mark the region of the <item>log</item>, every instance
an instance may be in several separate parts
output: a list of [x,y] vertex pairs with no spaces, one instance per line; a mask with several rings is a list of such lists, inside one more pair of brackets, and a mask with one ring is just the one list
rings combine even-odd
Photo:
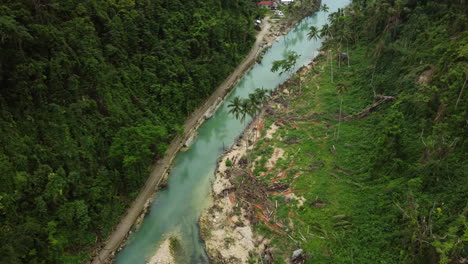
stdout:
[[342,119],[345,121],[347,121],[356,119],[360,119],[365,117],[375,110],[376,108],[382,104],[388,102],[393,101],[396,99],[392,96],[388,96],[378,95],[374,98],[377,99],[379,99],[375,102],[369,107],[363,110],[357,114],[351,116],[347,116]]

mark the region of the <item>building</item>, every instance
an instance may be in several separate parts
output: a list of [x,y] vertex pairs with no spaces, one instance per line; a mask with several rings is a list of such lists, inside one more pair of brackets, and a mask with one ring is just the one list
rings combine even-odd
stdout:
[[280,17],[284,17],[284,15],[282,11],[280,10],[276,10],[275,13],[275,15]]
[[272,9],[276,9],[277,5],[274,1],[262,1],[258,3],[257,4],[258,7],[262,7]]
[[281,0],[281,4],[286,5],[288,5],[294,1],[295,0]]

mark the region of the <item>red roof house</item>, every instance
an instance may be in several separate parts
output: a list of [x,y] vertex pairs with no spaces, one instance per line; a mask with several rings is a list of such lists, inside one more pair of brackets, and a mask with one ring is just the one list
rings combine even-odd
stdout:
[[274,1],[262,1],[258,3],[257,2],[257,6],[262,7],[273,9],[276,9],[277,5]]

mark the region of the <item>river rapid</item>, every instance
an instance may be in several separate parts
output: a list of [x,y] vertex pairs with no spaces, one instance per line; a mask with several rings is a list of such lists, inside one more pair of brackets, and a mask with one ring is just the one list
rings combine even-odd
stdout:
[[[173,167],[169,175],[167,187],[157,193],[150,208],[150,212],[146,215],[139,230],[129,237],[123,250],[116,255],[116,263],[121,264],[143,264],[154,255],[159,245],[168,235],[175,234],[179,239],[185,254],[183,263],[209,263],[199,232],[198,221],[202,211],[211,203],[211,184],[218,159],[235,141],[237,137],[241,134],[249,120],[243,124],[228,113],[228,103],[236,96],[245,98],[257,88],[272,90],[289,78],[291,74],[287,73],[280,75],[270,71],[273,61],[284,59],[287,53],[293,51],[300,55],[293,72],[312,61],[318,53],[321,46],[322,40],[309,40],[307,34],[311,26],[315,26],[320,29],[327,21],[328,13],[318,12],[300,21],[287,35],[279,38],[263,57],[262,63],[254,65],[251,69],[236,86],[212,118],[203,123],[198,130],[198,135],[188,151],[178,153],[173,163]],[[346,6],[351,0],[323,0],[322,4],[328,5],[330,13]]]

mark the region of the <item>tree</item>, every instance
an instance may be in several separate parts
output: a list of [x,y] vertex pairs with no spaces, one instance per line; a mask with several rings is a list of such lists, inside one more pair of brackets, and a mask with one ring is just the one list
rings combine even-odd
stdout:
[[292,51],[287,53],[286,58],[282,60],[274,61],[271,68],[271,71],[274,72],[280,71],[279,75],[283,74],[284,72],[288,72],[292,71],[294,66],[295,66],[297,59],[301,56],[296,53],[297,52]]
[[250,99],[246,98],[241,101],[241,111],[240,120],[243,124],[245,120],[247,116],[247,115],[252,114],[252,103]]
[[320,6],[320,11],[324,12],[328,12],[329,11],[329,7],[325,4],[322,4],[321,8]]
[[258,101],[262,104],[269,98],[267,90],[262,88],[256,88],[254,93],[256,96]]
[[256,88],[253,93],[248,94],[248,98],[242,99],[238,96],[233,99],[228,106],[229,110],[229,113],[234,115],[236,119],[240,119],[241,122],[244,122],[247,116],[254,117],[261,108],[263,104],[268,98],[268,93],[266,89],[260,88]]
[[[322,29],[320,31],[320,37],[325,38],[331,37],[333,40],[333,37],[331,29],[329,25],[328,24],[324,24],[322,27]],[[333,82],[333,52],[334,51],[330,50],[328,52],[328,58],[330,61],[330,68],[331,82]]]
[[336,91],[337,93],[340,97],[340,101],[339,118],[339,124],[336,136],[337,141],[339,138],[339,133],[341,125],[342,117],[342,111],[343,99],[343,95],[346,90],[347,86],[343,83],[337,83],[336,86]]
[[229,113],[234,115],[236,119],[239,119],[240,116],[242,111],[242,100],[237,96],[232,100],[228,106],[229,110]]
[[[6,253],[0,259],[0,263],[72,263],[57,260],[63,256],[80,255],[80,264],[85,262],[96,236],[107,233],[147,178],[149,168],[155,160],[163,156],[169,142],[178,132],[186,117],[204,101],[250,49],[255,39],[251,20],[257,9],[249,0],[207,1],[201,5],[193,2],[173,1],[169,4],[164,1],[107,0],[103,1],[1,1],[0,9],[0,147],[0,250]],[[84,222],[80,239],[67,239],[77,226],[68,224],[78,220]],[[37,231],[31,232],[23,226],[38,226]],[[53,223],[51,230],[47,231],[47,223]],[[46,233],[52,235],[49,246]]]
[[246,117],[250,112],[251,114],[251,103],[249,99],[241,99],[241,98],[237,96],[231,102],[228,106],[229,109],[230,107],[229,113],[233,115],[237,119],[244,123]]
[[320,32],[317,27],[313,26],[312,25],[309,29],[308,36],[309,41],[311,39],[318,40],[320,37]]
[[329,38],[329,37],[333,38],[332,32],[329,24],[324,24],[321,29],[320,32],[320,37],[323,38]]
[[329,8],[326,4],[322,4],[319,9],[321,11],[324,13],[324,18],[326,14],[329,10]]

